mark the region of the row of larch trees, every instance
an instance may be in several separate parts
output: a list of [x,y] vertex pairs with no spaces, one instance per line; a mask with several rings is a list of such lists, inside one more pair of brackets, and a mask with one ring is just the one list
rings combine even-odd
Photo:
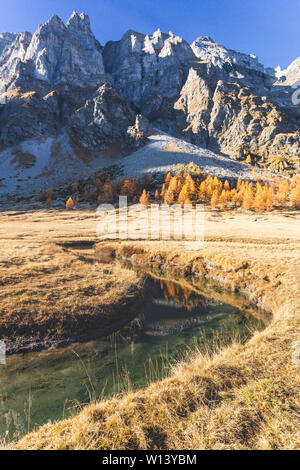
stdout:
[[[226,209],[241,208],[244,210],[252,210],[260,212],[269,211],[276,208],[282,208],[287,207],[300,208],[300,177],[295,175],[292,179],[279,177],[275,177],[271,180],[263,179],[258,175],[253,172],[253,179],[247,179],[230,182],[228,180],[222,181],[215,176],[193,177],[189,174],[183,174],[181,173],[172,176],[170,172],[166,176],[160,192],[157,188],[154,195],[154,201],[166,204],[178,203],[182,205],[186,204],[199,203],[208,204],[213,208]],[[146,204],[150,201],[150,194],[144,189],[139,203]]]
[[[167,173],[162,184],[156,185],[150,175],[144,175],[141,180],[128,177],[113,181],[103,173],[99,172],[98,176],[84,183],[74,183],[70,188],[71,196],[67,197],[66,208],[75,208],[80,201],[89,201],[113,203],[117,203],[119,195],[127,196],[129,202],[147,205],[151,202],[166,204],[186,204],[201,203],[221,210],[238,208],[260,212],[269,211],[274,209],[291,208],[300,208],[300,177],[296,174],[292,178],[276,176],[272,174],[258,174],[254,168],[251,179],[228,180],[201,173],[201,169],[192,162],[188,165],[178,165],[173,174],[171,172]],[[58,196],[49,188],[47,192],[42,192],[41,199],[50,205],[53,198]]]

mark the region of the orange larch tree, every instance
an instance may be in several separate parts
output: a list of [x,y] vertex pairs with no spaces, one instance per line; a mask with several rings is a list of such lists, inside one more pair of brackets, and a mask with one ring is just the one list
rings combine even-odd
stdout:
[[160,195],[163,200],[166,192],[166,184],[164,183],[162,187],[162,189]]
[[66,208],[69,209],[74,209],[75,207],[75,203],[71,197],[70,196],[66,202]]
[[218,205],[219,199],[220,194],[218,189],[217,188],[215,189],[214,190],[212,194],[210,204],[211,202],[211,207],[214,208]]
[[149,196],[150,196],[148,192],[147,193],[146,189],[145,190],[144,188],[141,196],[139,200],[140,204],[147,205],[145,206],[149,205]]
[[165,194],[164,199],[164,204],[168,204],[169,205],[173,203],[174,201],[174,193],[170,190],[168,189]]
[[167,189],[171,180],[172,176],[170,172],[168,172],[165,177],[165,183]]
[[248,184],[244,192],[243,197],[242,209],[247,210],[253,209],[254,205],[254,195],[252,183]]
[[286,178],[281,178],[278,185],[278,190],[276,196],[276,202],[277,202],[279,206],[284,206],[286,203],[288,199],[289,195],[289,185],[290,187],[289,180]]
[[300,208],[300,185],[296,186],[291,190],[291,191],[289,199],[292,207],[298,209]]

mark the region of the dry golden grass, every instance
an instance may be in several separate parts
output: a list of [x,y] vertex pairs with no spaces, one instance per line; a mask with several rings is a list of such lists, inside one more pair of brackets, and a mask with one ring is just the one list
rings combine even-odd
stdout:
[[37,92],[35,91],[30,91],[22,94],[19,88],[15,88],[15,89],[10,90],[0,94],[1,98],[19,98],[24,99],[31,98],[37,94]]
[[[8,215],[3,226],[0,257],[0,334],[8,342],[9,348],[15,351],[29,343],[32,347],[36,341],[40,342],[46,336],[60,341],[91,329],[97,324],[98,328],[109,328],[109,324],[122,319],[121,309],[126,303],[126,287],[138,284],[137,275],[131,270],[124,268],[117,264],[108,265],[96,262],[88,249],[75,249],[78,244],[83,243],[82,239],[70,241],[63,236],[63,229],[58,231],[60,238],[52,238],[48,228],[40,232],[31,231],[35,225],[38,231],[46,218],[44,214],[26,216],[22,215]],[[61,213],[61,224],[68,223],[69,213]],[[22,232],[13,232],[18,227]],[[56,227],[53,219],[52,231]],[[125,322],[127,317],[123,314]]]
[[[86,406],[79,414],[66,420],[47,424],[10,446],[19,449],[300,449],[300,366],[292,359],[293,347],[300,338],[299,259],[299,216],[295,214],[270,215],[252,228],[252,216],[225,214],[216,223],[208,213],[206,224],[206,242],[203,249],[198,252],[186,252],[183,244],[175,242],[137,242],[101,243],[109,252],[113,250],[145,264],[159,267],[167,273],[203,275],[230,291],[239,291],[247,295],[250,304],[259,306],[273,314],[273,321],[264,331],[255,333],[246,344],[234,344],[208,357],[197,352],[184,363],[178,364],[167,379],[151,385],[146,389]],[[77,238],[91,227],[90,221],[82,219],[77,226]],[[79,218],[84,216],[74,212],[73,217]],[[60,230],[56,227],[56,237]],[[32,243],[29,235],[27,243]]]

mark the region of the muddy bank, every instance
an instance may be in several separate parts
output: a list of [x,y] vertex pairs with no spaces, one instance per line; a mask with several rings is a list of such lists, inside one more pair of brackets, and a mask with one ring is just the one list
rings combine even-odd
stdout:
[[226,294],[239,294],[244,297],[236,306],[245,310],[250,309],[257,309],[267,313],[272,313],[271,297],[265,295],[265,290],[277,288],[281,282],[279,278],[273,279],[264,273],[253,272],[250,261],[233,259],[225,263],[208,256],[201,256],[197,253],[186,253],[176,254],[169,251],[165,252],[157,247],[153,249],[142,248],[141,244],[119,244],[99,243],[95,248],[94,254],[96,258],[111,262],[118,260],[129,265],[136,270],[141,269],[140,276],[135,284],[124,285],[122,292],[110,302],[103,304],[96,305],[88,310],[72,307],[70,311],[53,313],[50,319],[45,314],[42,323],[36,324],[33,312],[29,312],[22,309],[10,316],[9,321],[0,327],[0,337],[5,341],[8,355],[19,353],[35,352],[40,350],[61,348],[77,342],[83,342],[110,335],[120,329],[134,318],[138,308],[142,305],[145,292],[145,282],[142,276],[148,269],[151,274],[186,280],[190,286],[197,283],[197,290],[200,284],[208,284],[213,288],[221,291],[220,300],[226,302]]
[[120,329],[134,318],[137,310],[141,305],[143,301],[144,291],[144,280],[140,279],[136,285],[125,285],[123,290],[117,298],[113,299],[111,304],[99,305],[92,311],[87,312],[74,310],[71,315],[66,314],[63,319],[60,317],[58,322],[53,316],[41,325],[34,324],[34,316],[24,315],[20,312],[15,313],[10,319],[9,325],[0,327],[0,336],[6,345],[6,355],[42,351],[40,350],[61,348],[77,342],[83,342],[110,335]]
[[272,297],[266,296],[266,289],[269,291],[281,286],[280,276],[277,273],[274,278],[270,272],[268,276],[265,271],[259,272],[255,266],[251,266],[251,261],[246,259],[241,259],[223,260],[215,259],[210,256],[201,256],[197,253],[192,254],[182,252],[181,255],[170,250],[165,252],[158,249],[154,252],[151,249],[143,248],[139,245],[118,245],[98,244],[95,248],[97,253],[101,256],[101,254],[110,255],[111,259],[118,259],[133,266],[137,269],[148,270],[153,274],[168,276],[175,278],[186,278],[192,285],[194,281],[199,284],[200,279],[203,286],[208,284],[214,289],[221,290],[225,295],[234,293],[243,297],[245,302],[243,308],[249,307],[263,311],[271,315],[274,307],[270,301]]
[[[87,311],[74,306],[70,311],[60,312],[50,318],[45,317],[41,324],[35,323],[33,312],[21,310],[13,313],[8,322],[0,327],[0,337],[5,341],[8,355],[40,351],[46,349],[54,349],[64,347],[77,342],[83,342],[110,335],[123,327],[135,317],[138,308],[143,304],[145,292],[145,281],[143,276],[147,270],[153,275],[169,277],[176,279],[185,280],[190,287],[197,284],[197,289],[208,285],[212,288],[220,291],[220,300],[226,302],[226,294],[241,294],[237,307],[246,310],[258,309],[266,313],[272,313],[272,306],[264,294],[261,286],[274,288],[274,283],[265,275],[261,278],[256,274],[252,272],[249,262],[244,260],[219,263],[211,257],[200,256],[196,253],[189,255],[185,253],[180,255],[160,250],[156,247],[155,251],[145,249],[138,245],[99,243],[95,248],[95,256],[100,259],[112,262],[118,260],[129,265],[137,271],[141,270],[136,284],[124,285],[122,292],[109,303],[96,305]],[[275,286],[281,283],[277,278]]]

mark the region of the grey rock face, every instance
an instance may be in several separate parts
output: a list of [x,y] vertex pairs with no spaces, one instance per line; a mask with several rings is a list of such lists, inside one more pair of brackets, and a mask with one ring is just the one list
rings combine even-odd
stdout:
[[67,88],[81,87],[81,88],[98,86],[105,81],[104,68],[102,58],[102,48],[91,31],[89,19],[86,15],[74,12],[65,25],[59,17],[54,15],[44,24],[40,25],[33,36],[27,32],[17,35],[11,43],[4,48],[0,57],[0,92],[6,91],[12,88],[20,88],[24,91],[35,90],[45,94],[57,86],[63,86]]
[[[22,64],[24,60],[28,46],[29,46],[32,36],[30,32],[24,32],[24,33],[13,35],[12,41],[6,45],[2,52],[0,56],[0,93],[4,93],[8,90],[10,86],[18,77],[22,68]],[[4,97],[0,98],[0,103],[4,101],[5,103]]]
[[74,12],[65,25],[58,16],[54,15],[44,24],[39,26],[33,36],[27,32],[9,37],[0,57],[0,105],[4,106],[0,118],[0,140],[2,147],[20,143],[24,140],[45,135],[52,136],[63,130],[73,112],[84,104],[98,86],[105,81],[105,76],[102,58],[102,48],[91,31],[89,19],[86,15]]
[[60,121],[58,96],[54,94],[53,96],[43,99],[39,94],[34,92],[24,93],[17,93],[11,97],[0,115],[0,149],[18,144],[25,140],[39,137],[44,135],[49,136],[55,136],[59,134],[61,122]]
[[24,59],[25,62],[33,62],[34,66],[34,74],[37,79],[44,81],[54,86],[60,83],[81,87],[98,85],[104,76],[104,69],[102,59],[101,46],[95,38],[91,31],[90,26],[89,19],[85,14],[78,15],[75,11],[65,25],[56,15],[53,15],[48,22],[40,26],[33,36]]
[[209,69],[205,72],[204,65],[200,68],[195,66],[190,69],[189,75],[178,100],[173,107],[177,110],[177,134],[193,143],[234,156],[238,155],[242,148],[258,156],[279,155],[294,157],[300,153],[300,133],[296,115],[292,119],[286,109],[282,109],[268,97],[258,95],[255,88],[247,86],[244,80],[231,80],[217,73],[213,74]]
[[135,118],[135,114],[130,107],[125,99],[119,96],[112,86],[106,83],[99,88],[91,99],[86,101],[85,105],[77,110],[73,115],[69,123],[70,133],[79,144],[90,151],[102,151],[106,148],[108,144],[119,144],[120,154],[123,152],[123,144],[126,144],[127,134],[127,128],[133,124]]
[[8,33],[0,33],[0,55],[1,55],[3,51],[7,46],[11,45],[14,40],[19,36],[19,33],[12,33],[6,32]]
[[[295,111],[292,119],[288,119],[286,106],[277,90],[273,92],[273,85],[276,81],[275,69],[267,69],[260,63],[255,55],[236,52],[216,43],[210,37],[200,37],[189,46],[185,41],[171,33],[165,34],[158,30],[151,36],[138,33],[130,30],[118,42],[110,42],[105,46],[103,55],[106,71],[112,75],[113,82],[118,91],[135,105],[138,110],[158,127],[195,144],[234,155],[242,148],[264,156],[274,152],[294,155],[299,141],[299,123]],[[290,150],[285,143],[288,134],[293,135],[296,143]],[[284,104],[285,108],[284,113],[279,106]]]
[[293,61],[287,69],[283,70],[282,71],[279,65],[276,70],[276,75],[280,82],[286,85],[292,85],[296,83],[296,82],[300,80],[300,57],[299,57],[294,61]]
[[186,78],[188,60],[194,57],[193,51],[187,42],[172,33],[165,34],[158,30],[150,36],[130,30],[124,35],[120,41],[107,43],[103,52],[104,63],[107,72],[112,75],[115,87],[125,97],[142,110],[143,114],[153,118],[158,113],[163,101],[176,96],[179,92]]
[[151,35],[139,33],[129,29],[119,41],[110,41],[103,48],[93,35],[88,16],[74,12],[66,24],[55,14],[34,33],[4,33],[0,35],[0,151],[33,138],[46,137],[56,138],[66,133],[76,145],[94,155],[107,153],[122,156],[132,147],[143,145],[155,127],[200,146],[234,156],[245,148],[261,157],[271,155],[300,156],[300,106],[291,102],[292,84],[300,78],[300,59],[296,60],[286,71],[266,69],[255,56],[237,52],[215,43],[210,37],[199,37],[191,45],[171,32],[166,34],[159,29]]
[[132,151],[134,151],[148,143],[148,137],[153,135],[154,131],[153,127],[147,118],[146,118],[140,114],[136,115],[135,125],[128,127],[127,132],[128,137],[129,141],[129,146]]
[[258,58],[253,54],[247,54],[228,49],[221,45],[216,43],[208,36],[198,38],[190,45],[196,57],[211,64],[220,68],[223,68],[227,66],[231,67],[235,67],[238,69],[242,69],[254,71],[264,74],[275,76],[275,70],[271,69],[266,69],[263,65],[259,63]]
[[154,132],[153,126],[151,124],[148,119],[140,114],[139,113],[136,117],[135,126],[136,132],[142,133],[143,135],[148,136],[152,135]]

